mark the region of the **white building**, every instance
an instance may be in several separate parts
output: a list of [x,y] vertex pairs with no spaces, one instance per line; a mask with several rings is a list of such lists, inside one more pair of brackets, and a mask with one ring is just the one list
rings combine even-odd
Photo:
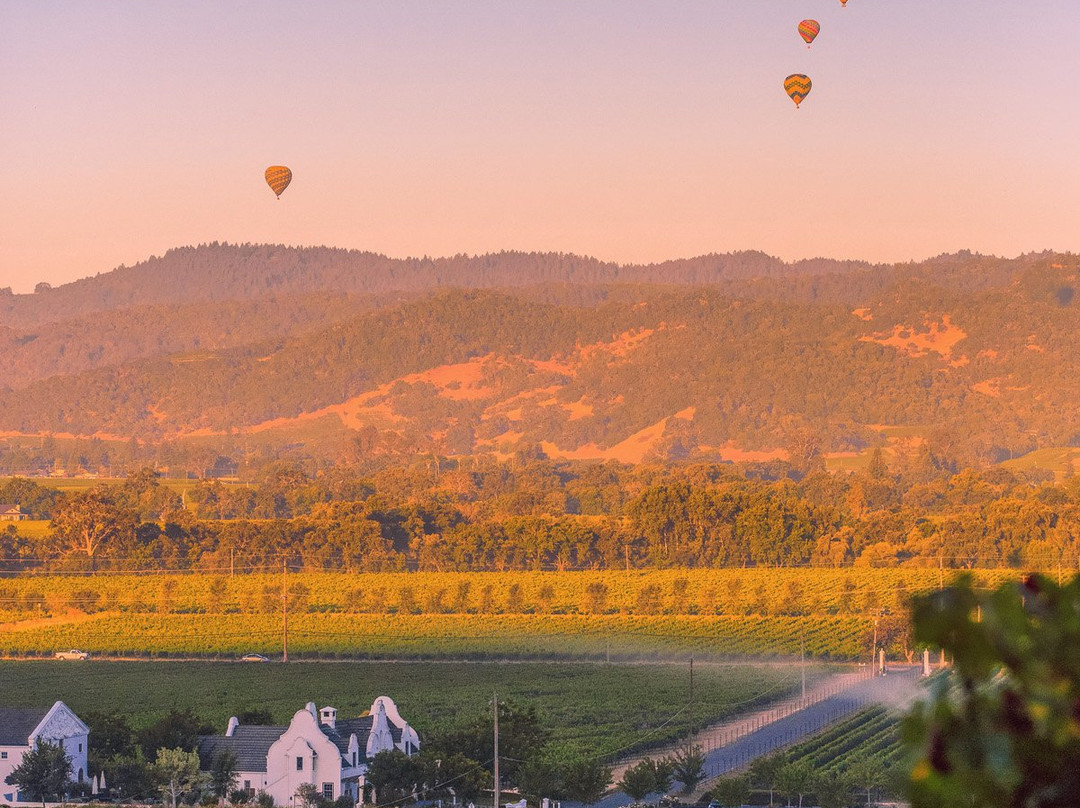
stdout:
[[71,763],[71,778],[77,782],[87,781],[87,754],[89,729],[63,702],[58,701],[50,708],[0,708],[0,803],[14,803],[21,799],[17,788],[6,783],[6,778],[22,761],[24,754],[37,744],[39,739],[61,744]]
[[362,717],[338,720],[336,708],[325,707],[317,711],[312,701],[296,713],[288,726],[246,726],[231,718],[224,736],[201,736],[198,749],[202,771],[210,771],[216,758],[227,749],[237,756],[239,787],[251,793],[266,791],[278,806],[292,806],[300,784],[310,783],[327,799],[336,799],[344,795],[359,803],[363,803],[363,788],[368,762],[379,752],[396,748],[410,756],[420,748],[417,734],[401,717],[390,697],[381,696],[374,701],[368,714]]

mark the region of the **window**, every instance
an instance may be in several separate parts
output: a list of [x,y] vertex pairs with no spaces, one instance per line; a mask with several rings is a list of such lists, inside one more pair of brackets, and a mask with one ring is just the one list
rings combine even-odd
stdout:
[[303,771],[303,756],[296,756],[296,771]]
[[249,795],[253,794],[253,789],[252,789],[250,780],[243,780],[243,791]]
[[82,744],[83,743],[79,743],[78,746],[78,752],[80,753],[83,751]]
[[0,759],[4,760],[8,759],[8,752],[4,751],[5,752],[0,752]]
[[333,791],[334,791],[332,783],[322,783],[322,794],[325,799],[332,800],[334,799]]

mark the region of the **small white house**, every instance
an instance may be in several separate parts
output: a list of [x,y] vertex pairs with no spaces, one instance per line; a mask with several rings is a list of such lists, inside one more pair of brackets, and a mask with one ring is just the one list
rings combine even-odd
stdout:
[[336,708],[325,707],[318,711],[312,701],[296,712],[288,726],[244,726],[234,717],[230,719],[225,735],[200,737],[198,749],[202,771],[210,771],[216,758],[225,750],[236,754],[239,786],[250,793],[266,791],[278,806],[292,806],[300,784],[310,783],[327,799],[336,799],[344,795],[359,803],[363,803],[363,791],[368,762],[379,752],[396,748],[409,755],[419,750],[419,740],[416,733],[401,717],[392,699],[381,696],[374,701],[368,714],[362,717],[338,720]]
[[16,787],[6,784],[6,778],[22,762],[23,756],[41,740],[60,743],[71,762],[71,779],[77,782],[87,781],[87,756],[89,729],[63,702],[58,701],[50,708],[0,708],[0,802],[9,803],[20,801],[21,797]]

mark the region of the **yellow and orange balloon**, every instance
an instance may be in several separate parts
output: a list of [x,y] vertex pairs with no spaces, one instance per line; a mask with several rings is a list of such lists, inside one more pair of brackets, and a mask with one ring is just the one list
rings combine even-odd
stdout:
[[784,90],[798,107],[809,93],[812,87],[812,83],[809,77],[803,74],[793,74],[786,77],[784,81]]
[[278,198],[283,193],[290,183],[292,179],[292,172],[288,167],[282,166],[269,166],[265,172],[265,179],[268,185]]
[[807,44],[808,49],[820,30],[820,25],[816,20],[810,19],[804,19],[798,25],[798,31],[800,35]]

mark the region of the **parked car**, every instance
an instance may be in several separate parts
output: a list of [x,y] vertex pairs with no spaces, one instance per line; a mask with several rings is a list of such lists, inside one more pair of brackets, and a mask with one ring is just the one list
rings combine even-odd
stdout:
[[246,662],[269,662],[269,658],[263,655],[256,653],[248,653],[241,657],[241,661]]
[[61,660],[74,660],[83,661],[89,659],[90,653],[76,649],[71,649],[67,651],[59,651],[54,654],[54,658]]

